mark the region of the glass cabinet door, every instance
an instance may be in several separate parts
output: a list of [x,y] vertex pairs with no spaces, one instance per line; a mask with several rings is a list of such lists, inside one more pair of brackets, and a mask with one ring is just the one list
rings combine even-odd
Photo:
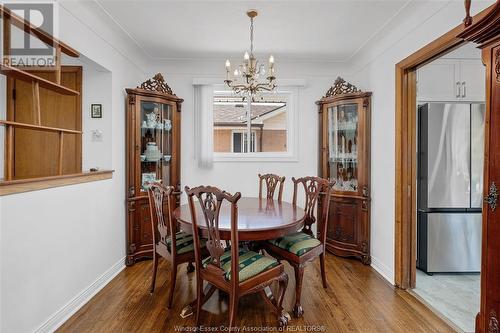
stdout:
[[336,181],[333,189],[336,191],[349,192],[358,192],[358,186],[358,104],[345,104],[328,107],[329,158],[328,162],[329,172],[329,178]]
[[172,161],[172,105],[149,101],[141,101],[140,106],[140,130],[141,150],[140,159],[141,171],[140,184],[141,192],[147,191],[150,182],[159,181],[166,185],[170,185],[170,168]]

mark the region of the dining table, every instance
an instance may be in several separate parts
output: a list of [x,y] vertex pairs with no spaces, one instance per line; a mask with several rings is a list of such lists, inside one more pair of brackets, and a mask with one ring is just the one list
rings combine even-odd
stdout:
[[[296,231],[303,227],[305,212],[303,208],[288,202],[265,198],[245,197],[241,197],[237,203],[238,209],[238,240],[245,242],[267,240],[277,238]],[[219,216],[219,231],[221,240],[231,240],[231,205],[225,200],[221,206]],[[190,209],[188,203],[181,205],[174,210],[173,216],[177,221],[184,232],[192,233],[192,222]],[[194,205],[196,212],[198,226],[202,237],[207,238],[208,233],[202,210],[200,204],[196,198],[194,198]],[[195,310],[196,300],[183,308],[180,315],[184,318],[193,314]],[[208,300],[215,290],[214,286],[208,284],[204,289],[204,303]],[[270,293],[269,289],[266,293]]]

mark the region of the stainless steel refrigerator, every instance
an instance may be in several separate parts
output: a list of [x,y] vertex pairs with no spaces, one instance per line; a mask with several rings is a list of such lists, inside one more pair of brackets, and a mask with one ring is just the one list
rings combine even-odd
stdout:
[[481,229],[484,146],[484,124],[485,104],[435,103],[428,103],[418,106],[418,168],[417,191],[417,267],[427,273],[448,272],[480,272]]

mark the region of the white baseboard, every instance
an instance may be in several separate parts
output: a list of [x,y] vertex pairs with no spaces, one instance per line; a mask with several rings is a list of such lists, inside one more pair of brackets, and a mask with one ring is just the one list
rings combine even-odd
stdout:
[[40,326],[33,332],[37,333],[53,332],[58,328],[91,299],[95,295],[103,288],[118,274],[125,268],[125,257],[123,257],[92,283],[88,287],[83,290],[70,301],[52,315]]
[[371,259],[371,267],[373,268],[392,285],[394,285],[394,272],[391,270],[378,259],[377,258],[372,256]]

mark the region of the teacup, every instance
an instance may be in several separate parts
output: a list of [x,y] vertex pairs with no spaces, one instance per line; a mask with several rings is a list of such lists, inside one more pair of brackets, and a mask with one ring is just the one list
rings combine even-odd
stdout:
[[165,162],[169,162],[171,159],[171,155],[164,155],[163,158]]

